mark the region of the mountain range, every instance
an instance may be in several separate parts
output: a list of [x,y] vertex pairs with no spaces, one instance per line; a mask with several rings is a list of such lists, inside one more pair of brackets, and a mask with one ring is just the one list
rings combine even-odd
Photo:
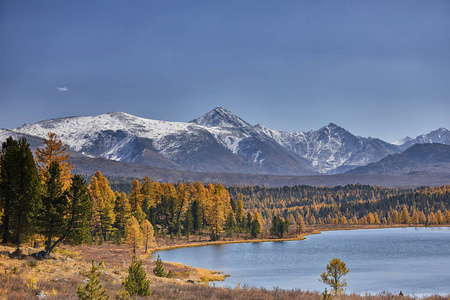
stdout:
[[[444,127],[413,139],[408,137],[395,143],[389,143],[376,138],[356,136],[336,124],[332,123],[319,129],[306,132],[286,132],[270,129],[260,124],[252,125],[222,107],[217,107],[204,115],[188,123],[151,120],[120,112],[116,112],[86,117],[71,117],[47,120],[11,129],[0,129],[0,141],[10,135],[14,137],[25,136],[33,147],[37,147],[48,132],[54,132],[71,151],[73,159],[101,159],[103,165],[106,160],[170,170],[195,172],[303,176],[310,176],[324,174],[340,174],[348,172],[352,174],[374,174],[389,173],[389,161],[403,161],[410,159],[407,151],[415,145],[422,144],[433,153],[438,152],[435,156],[429,154],[419,169],[423,171],[436,171],[448,173],[445,163],[438,169],[435,160],[441,157],[448,158],[443,153],[449,150],[438,146],[428,147],[434,143],[450,145],[450,132]],[[414,164],[404,168],[397,165],[392,175],[416,171]],[[431,159],[436,166],[431,169],[426,169]],[[383,163],[383,167],[375,166]]]

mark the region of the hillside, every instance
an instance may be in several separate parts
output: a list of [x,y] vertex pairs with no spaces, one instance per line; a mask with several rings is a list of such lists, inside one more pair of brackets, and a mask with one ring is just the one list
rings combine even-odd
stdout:
[[382,174],[399,175],[414,172],[450,173],[450,146],[448,145],[434,143],[432,144],[417,144],[400,153],[387,156],[378,162],[366,165],[347,172],[347,174],[359,175],[376,174]]

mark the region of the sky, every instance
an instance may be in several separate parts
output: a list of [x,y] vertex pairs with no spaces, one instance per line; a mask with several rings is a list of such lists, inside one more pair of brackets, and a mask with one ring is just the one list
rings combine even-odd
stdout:
[[186,122],[201,116],[217,106],[225,107],[251,124],[262,124],[270,128],[283,131],[313,131],[334,122],[356,135],[376,137],[392,143],[406,136],[413,137],[443,127],[450,129],[450,1],[296,1],[170,0],[152,1],[79,0],[75,1],[18,0],[0,2],[0,128],[12,128],[46,119],[73,116],[87,116],[116,111],[120,111],[151,119]]

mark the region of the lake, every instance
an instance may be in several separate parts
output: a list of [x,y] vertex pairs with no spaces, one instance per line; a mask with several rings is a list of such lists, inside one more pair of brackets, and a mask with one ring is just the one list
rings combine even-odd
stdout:
[[275,287],[286,289],[295,289],[323,291],[326,286],[317,280],[330,260],[336,257],[344,261],[350,271],[346,276],[348,285],[346,291],[348,292],[377,294],[384,291],[421,296],[433,294],[447,295],[450,291],[450,227],[418,228],[404,228],[376,229],[341,231],[328,231],[318,235],[309,235],[306,240],[298,241],[254,243],[215,245],[177,249],[157,252],[153,255],[160,254],[162,260],[182,263],[188,265],[219,271],[232,275],[223,282],[216,282],[215,286],[225,286],[233,288],[238,284],[271,289]]

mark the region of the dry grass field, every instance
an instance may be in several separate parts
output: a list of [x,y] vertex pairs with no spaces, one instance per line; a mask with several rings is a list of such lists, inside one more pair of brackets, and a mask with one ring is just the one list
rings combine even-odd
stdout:
[[[101,267],[101,284],[113,300],[121,287],[121,283],[127,274],[132,256],[132,249],[127,245],[118,245],[110,243],[104,243],[103,245],[61,246],[53,253],[50,259],[44,260],[37,260],[29,255],[39,250],[26,246],[21,248],[24,255],[21,259],[9,257],[16,249],[12,246],[4,245],[0,246],[0,299],[39,299],[35,294],[39,291],[43,291],[46,295],[45,299],[77,299],[76,291],[78,286],[85,279],[93,260],[97,262],[104,261],[104,267]],[[233,289],[212,287],[208,285],[209,281],[225,280],[226,276],[218,271],[213,271],[187,266],[177,263],[163,262],[164,270],[173,272],[175,278],[161,278],[154,276],[152,271],[155,266],[155,257],[149,253],[144,253],[143,249],[139,249],[137,257],[143,261],[143,267],[151,283],[152,296],[147,299],[294,299],[317,300],[321,299],[321,294],[314,292],[276,289],[272,290],[240,286]],[[156,246],[153,250],[209,244],[204,237],[191,237],[190,241],[183,239],[158,238]],[[341,295],[332,299],[347,299],[352,300],[369,299],[373,300],[384,299],[414,299],[407,296],[401,296],[384,293],[376,296],[364,295]],[[243,237],[238,240],[224,240],[214,243],[248,242]],[[322,230],[337,229],[333,228],[310,228],[308,233],[318,233]],[[434,296],[423,299],[431,300],[446,299],[450,297]],[[286,239],[303,238],[292,235]]]

